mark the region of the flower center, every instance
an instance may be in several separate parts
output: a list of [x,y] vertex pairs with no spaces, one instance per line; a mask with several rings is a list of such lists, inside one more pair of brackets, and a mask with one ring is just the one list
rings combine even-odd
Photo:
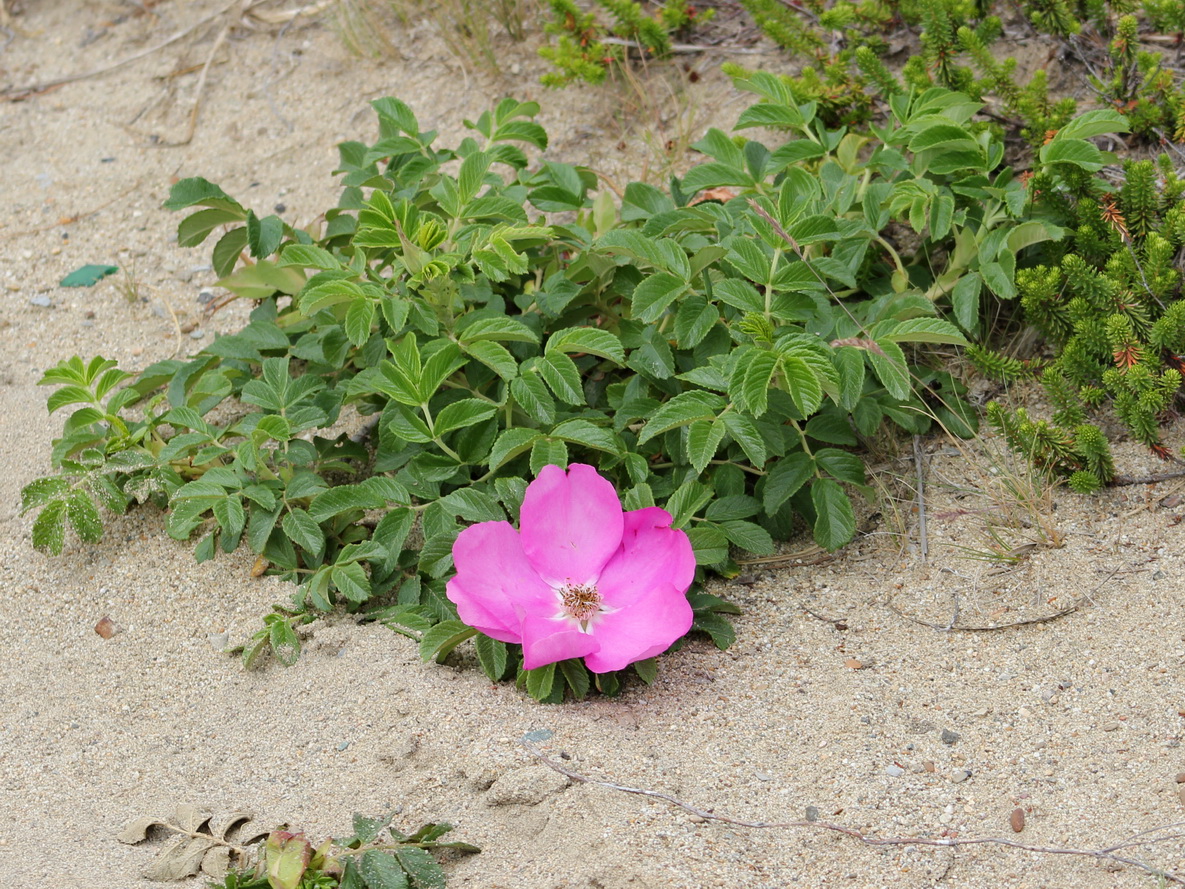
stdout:
[[559,592],[563,609],[570,616],[582,622],[588,621],[600,611],[602,599],[595,585],[566,585],[560,588]]

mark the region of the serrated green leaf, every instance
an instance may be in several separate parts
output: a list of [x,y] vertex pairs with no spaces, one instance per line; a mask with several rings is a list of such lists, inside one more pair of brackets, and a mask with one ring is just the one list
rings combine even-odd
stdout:
[[856,525],[853,508],[850,499],[839,483],[829,478],[822,478],[815,481],[811,486],[811,497],[816,513],[814,528],[814,539],[820,545],[831,552],[849,543],[855,533]]
[[319,560],[324,550],[326,541],[324,533],[318,522],[313,519],[304,509],[295,508],[285,515],[282,521],[282,529],[287,536],[309,554],[314,561]]
[[685,280],[666,272],[659,272],[642,280],[636,287],[631,298],[632,313],[634,318],[646,323],[654,323],[672,303],[688,290],[689,286]]
[[688,458],[698,474],[702,474],[704,470],[715,455],[723,439],[727,428],[723,421],[700,419],[692,422],[688,429]]
[[406,872],[414,889],[445,889],[446,883],[444,872],[431,853],[424,849],[412,847],[400,847],[395,849],[394,853],[400,864]]
[[540,375],[557,398],[571,405],[580,406],[585,404],[579,371],[570,357],[560,352],[553,352],[543,356],[536,366]]
[[44,505],[54,500],[62,499],[69,492],[72,484],[70,479],[60,476],[50,476],[37,479],[24,487],[21,492],[22,506],[22,513]]
[[570,419],[554,427],[548,435],[590,448],[615,454],[620,454],[622,449],[621,444],[611,430],[594,424],[584,419]]
[[355,603],[365,602],[371,595],[371,583],[362,565],[357,562],[351,562],[347,564],[336,564],[332,569],[330,577],[333,584],[346,598]]
[[53,500],[44,507],[35,520],[32,529],[32,541],[35,549],[57,556],[61,554],[64,545],[66,505],[65,500]]
[[882,334],[878,338],[894,342],[908,342],[963,345],[967,345],[967,340],[952,323],[936,318],[915,318],[898,323],[890,332]]
[[712,612],[696,613],[691,630],[707,633],[719,650],[727,650],[735,641],[735,629],[730,621],[720,614]]
[[458,620],[446,620],[437,624],[425,632],[420,644],[420,656],[423,663],[435,659],[439,664],[443,662],[456,646],[478,634],[477,630],[470,627]]
[[574,697],[579,700],[584,699],[590,690],[591,682],[588,669],[582,660],[577,658],[557,662],[560,672],[567,685],[572,691]]
[[769,533],[763,528],[751,522],[732,520],[718,523],[724,534],[731,543],[755,555],[768,555],[774,552],[774,543]]
[[519,366],[518,362],[508,349],[497,342],[487,341],[479,341],[461,344],[465,352],[498,374],[503,380],[510,381],[516,378]]
[[496,682],[505,678],[508,662],[508,649],[506,644],[479,633],[473,638],[479,664],[487,677],[492,681]]
[[596,355],[613,361],[620,365],[625,364],[625,354],[620,339],[610,331],[589,327],[563,329],[555,332],[548,339],[545,352],[584,353]]
[[398,862],[389,852],[377,849],[369,849],[363,853],[359,860],[358,867],[359,872],[366,885],[366,889],[408,889],[408,877]]
[[453,431],[471,426],[484,421],[493,416],[497,410],[497,406],[487,401],[476,399],[465,399],[451,403],[440,410],[435,419],[433,430],[438,437],[445,435]]
[[767,450],[763,439],[754,421],[746,415],[731,411],[721,415],[720,419],[724,424],[728,432],[741,447],[747,457],[755,468],[762,468],[767,458]]
[[499,437],[491,450],[489,457],[489,465],[491,470],[496,470],[514,457],[529,450],[541,435],[537,430],[521,428],[512,428],[504,431]]
[[554,687],[556,664],[551,663],[544,666],[524,671],[526,690],[536,701],[543,701],[551,695]]
[[713,420],[724,407],[726,403],[724,398],[716,394],[699,390],[690,390],[676,396],[664,404],[650,416],[638,440],[638,444],[642,445],[656,436],[675,428],[703,419]]
[[64,497],[66,516],[71,526],[80,539],[88,543],[95,543],[101,539],[103,530],[101,518],[97,507],[87,492],[80,489],[73,489]]
[[887,340],[883,342],[877,341],[878,351],[870,350],[866,353],[875,374],[885,388],[894,398],[903,401],[909,398],[911,391],[911,384],[908,368],[903,351],[897,344]]

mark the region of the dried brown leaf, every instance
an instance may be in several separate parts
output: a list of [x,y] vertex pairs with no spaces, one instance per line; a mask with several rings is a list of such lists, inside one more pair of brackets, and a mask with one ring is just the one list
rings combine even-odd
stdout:
[[128,844],[136,844],[145,840],[150,830],[154,827],[167,827],[166,823],[154,818],[146,817],[133,820],[124,827],[117,836],[117,841]]
[[178,834],[168,841],[155,858],[143,871],[143,875],[146,879],[162,882],[174,881],[197,874],[200,870],[204,856],[216,844],[212,837],[191,837]]
[[212,817],[212,813],[204,812],[187,804],[182,804],[177,807],[175,815],[175,821],[184,831],[197,832],[207,825]]
[[217,880],[223,879],[229,870],[231,862],[231,850],[224,846],[217,846],[207,850],[202,859],[200,868],[203,873]]
[[[249,844],[250,840],[243,841],[242,837],[245,832],[250,832],[253,813],[242,811],[231,811],[222,816],[211,819],[208,829],[211,834],[225,841],[234,842],[239,845]],[[231,833],[239,833],[239,839],[231,840]],[[258,835],[265,836],[268,831],[261,831]]]

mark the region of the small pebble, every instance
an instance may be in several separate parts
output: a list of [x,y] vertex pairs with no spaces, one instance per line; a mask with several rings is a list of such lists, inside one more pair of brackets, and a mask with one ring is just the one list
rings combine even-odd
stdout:
[[936,772],[936,764],[932,761],[925,761],[923,764],[923,769],[928,773],[932,773]]
[[815,806],[807,806],[805,812],[805,817],[808,822],[815,822],[819,820],[820,814],[819,809]]
[[970,770],[962,769],[954,772],[951,779],[954,783],[961,783],[970,778],[972,774]]
[[1179,788],[1178,793],[1179,798],[1182,804],[1185,805],[1185,784]]
[[940,737],[943,744],[952,745],[960,740],[960,735],[957,733],[948,729],[943,729]]
[[1025,814],[1023,808],[1017,807],[1011,814],[1009,820],[1010,825],[1013,831],[1018,833],[1022,832],[1025,826]]
[[94,630],[99,636],[105,640],[111,639],[116,634],[116,627],[109,617],[104,616],[95,625]]
[[202,339],[204,335],[203,331],[199,329],[192,331],[189,335],[191,339],[198,340]]
[[905,770],[901,767],[895,764],[885,767],[885,774],[891,777],[900,777],[905,774]]
[[865,665],[861,660],[854,658],[845,659],[845,664],[849,669],[856,670],[862,669]]
[[227,647],[229,643],[229,633],[223,632],[207,634],[207,638],[210,645],[215,651],[224,651]]
[[350,743],[349,741],[343,741],[338,744],[336,748],[339,751],[343,751],[347,749]]
[[1162,580],[1167,576],[1163,570],[1157,569],[1152,576],[1152,580]]
[[1175,781],[1179,784],[1185,784],[1185,772],[1181,772],[1176,775]]
[[523,740],[530,743],[540,743],[551,739],[554,735],[554,731],[549,729],[537,729],[525,733],[522,737]]
[[767,782],[772,780],[772,776],[768,773],[759,771],[755,773],[755,777],[760,781]]
[[52,307],[52,301],[50,297],[44,294],[40,294],[29,299],[31,305],[44,308],[48,308]]
[[1101,730],[1105,732],[1110,732],[1118,730],[1120,726],[1118,722],[1110,722],[1101,726]]

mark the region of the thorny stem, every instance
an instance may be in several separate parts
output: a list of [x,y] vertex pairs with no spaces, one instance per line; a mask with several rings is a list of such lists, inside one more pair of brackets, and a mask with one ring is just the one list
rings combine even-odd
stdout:
[[[947,848],[980,845],[1000,845],[1036,854],[1079,856],[1110,861],[1139,868],[1163,881],[1185,886],[1185,876],[1161,869],[1134,858],[1116,854],[1120,850],[1179,839],[1183,833],[1165,833],[1185,826],[1185,822],[1176,822],[1137,833],[1120,842],[1097,849],[1083,849],[1036,845],[1000,837],[881,837],[831,822],[802,820],[778,822],[753,821],[731,817],[700,809],[666,793],[595,779],[574,771],[547,756],[534,746],[524,741],[523,745],[529,753],[544,764],[575,782],[603,787],[621,792],[665,801],[700,819],[754,829],[801,828],[833,832],[848,836],[866,845],[875,847],[914,846]],[[1149,836],[1156,833],[1164,834],[1160,836]]]

